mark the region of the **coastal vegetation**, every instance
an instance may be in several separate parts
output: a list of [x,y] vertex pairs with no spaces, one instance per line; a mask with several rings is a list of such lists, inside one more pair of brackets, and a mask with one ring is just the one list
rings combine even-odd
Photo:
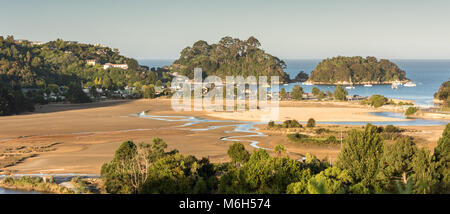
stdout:
[[438,91],[434,94],[434,98],[439,100],[442,101],[443,101],[445,107],[450,107],[450,81],[445,81],[440,87]]
[[75,193],[70,189],[59,185],[51,179],[47,181],[40,177],[23,176],[18,178],[8,177],[0,180],[0,187],[5,188],[21,190],[26,191],[34,191],[46,193],[53,193],[64,194]]
[[[94,92],[97,88],[112,91],[132,87],[136,88],[137,97],[142,97],[141,86],[159,85],[170,80],[169,70],[161,68],[149,68],[145,66],[140,66],[136,60],[119,54],[119,50],[99,45],[84,44],[72,41],[66,41],[59,39],[42,44],[33,43],[26,40],[17,40],[12,36],[0,37],[0,115],[9,115],[33,110],[33,104],[47,104],[50,100],[49,95],[54,94],[54,101],[60,101],[63,97],[74,103],[82,103],[91,101],[81,89],[83,88],[90,89],[90,94],[94,99],[98,96]],[[21,92],[24,88],[29,89],[26,93]]]
[[[357,193],[361,194],[376,193],[449,193],[450,189],[449,171],[450,151],[450,123],[446,127],[433,154],[423,148],[418,148],[413,140],[401,136],[391,143],[386,143],[379,131],[396,132],[401,131],[392,125],[382,128],[368,124],[361,130],[352,129],[348,134],[343,142],[342,149],[335,163],[331,165],[326,159],[320,160],[307,153],[303,161],[298,161],[282,155],[285,148],[277,146],[276,156],[271,156],[267,150],[257,149],[250,154],[241,143],[232,144],[228,152],[231,162],[216,164],[211,164],[207,157],[200,160],[192,156],[185,156],[180,154],[175,150],[166,152],[167,145],[160,139],[155,139],[152,144],[135,144],[130,141],[123,143],[117,151],[113,160],[102,167],[102,175],[105,180],[106,189],[111,193],[243,193],[274,194],[278,193],[301,194],[316,194]],[[314,141],[318,139],[298,134],[294,134],[295,139]]]
[[408,107],[408,108],[405,113],[406,116],[410,116],[414,114],[418,111],[418,108],[416,107]]
[[279,76],[279,82],[289,82],[290,78],[283,70],[286,66],[285,62],[276,57],[271,55],[260,49],[261,44],[255,37],[251,37],[246,40],[242,40],[230,37],[224,37],[216,44],[209,44],[205,41],[200,40],[194,43],[191,47],[187,47],[181,51],[180,58],[175,61],[171,67],[171,71],[188,77],[193,79],[194,73],[194,68],[201,68],[205,76],[215,75],[224,79],[227,76],[241,76],[245,77],[250,76],[266,76],[270,79],[270,76]]
[[364,58],[359,56],[349,57],[338,56],[336,57],[326,59],[319,63],[311,73],[308,81],[318,84],[363,84],[367,83],[376,84],[390,83],[396,81],[406,81],[405,72],[396,65],[388,60],[384,59],[379,60],[374,57],[368,57]]

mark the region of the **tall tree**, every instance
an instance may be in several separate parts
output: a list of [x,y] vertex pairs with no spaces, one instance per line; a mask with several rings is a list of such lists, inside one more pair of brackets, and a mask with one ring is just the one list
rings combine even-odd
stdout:
[[372,192],[375,190],[376,183],[376,177],[379,167],[379,162],[383,149],[383,144],[382,139],[378,132],[378,128],[368,123],[365,127],[364,131],[352,130],[349,134],[340,153],[336,162],[336,166],[342,169],[347,170],[357,184],[352,191],[363,193]]

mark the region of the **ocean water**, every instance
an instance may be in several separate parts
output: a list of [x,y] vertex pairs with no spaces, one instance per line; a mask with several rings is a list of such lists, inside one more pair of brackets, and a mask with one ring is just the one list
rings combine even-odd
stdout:
[[[373,85],[373,87],[369,88],[362,86],[355,86],[355,89],[348,90],[349,95],[354,95],[369,96],[375,94],[380,94],[393,99],[400,99],[413,100],[417,105],[424,106],[428,106],[433,105],[433,98],[434,94],[439,88],[442,83],[449,80],[450,76],[450,60],[390,60],[397,64],[400,68],[406,72],[406,77],[416,83],[417,87],[408,87],[400,86],[395,90],[391,89],[391,85]],[[301,71],[304,71],[309,74],[322,59],[312,59],[310,60],[285,60],[287,67],[284,71],[289,74],[292,79]],[[317,87],[324,91],[334,91],[335,86],[327,85],[318,85]],[[287,86],[279,86],[286,89],[288,92],[298,83],[292,83]],[[313,86],[300,85],[307,92],[311,92]]]
[[[399,88],[395,90],[391,89],[391,85],[375,85],[371,88],[367,88],[362,86],[355,86],[355,89],[349,90],[349,95],[354,95],[369,96],[375,94],[380,94],[393,99],[402,99],[414,101],[417,105],[424,106],[428,106],[433,105],[433,96],[443,82],[449,80],[450,76],[450,60],[391,60],[406,72],[406,77],[416,83],[417,87],[409,87],[399,86]],[[292,79],[301,71],[304,71],[309,74],[322,59],[287,59],[285,61],[287,65],[285,72],[289,74]],[[139,63],[151,67],[161,67],[165,65],[170,65],[175,60],[167,59],[159,59],[157,60],[139,60]],[[329,85],[319,85],[317,87],[324,91],[334,91],[335,86]],[[280,88],[284,88],[290,92],[297,83],[291,83],[286,86],[281,84]],[[304,88],[305,92],[311,92],[313,86],[300,85]]]

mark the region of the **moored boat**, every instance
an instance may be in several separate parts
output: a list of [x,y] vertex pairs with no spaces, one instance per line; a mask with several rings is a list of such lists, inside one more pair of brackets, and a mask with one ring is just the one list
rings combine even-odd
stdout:
[[404,86],[407,87],[416,87],[416,83],[410,81],[410,82],[405,83]]
[[365,84],[364,87],[372,87],[372,85],[370,84]]

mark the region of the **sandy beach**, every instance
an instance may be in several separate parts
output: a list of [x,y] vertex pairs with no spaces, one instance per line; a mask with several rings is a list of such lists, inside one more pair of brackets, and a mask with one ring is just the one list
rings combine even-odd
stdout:
[[[251,121],[258,117],[257,113],[244,114],[240,113],[200,112],[174,112],[171,108],[170,99],[155,99],[149,100],[106,101],[98,103],[82,104],[51,104],[39,107],[36,112],[20,115],[0,117],[0,153],[7,154],[17,153],[25,158],[12,166],[0,168],[3,173],[86,173],[99,174],[102,164],[112,159],[115,151],[121,142],[128,140],[150,143],[153,137],[163,138],[167,143],[170,149],[177,149],[184,154],[194,155],[199,158],[208,156],[212,162],[223,162],[228,161],[227,149],[230,144],[220,138],[240,134],[224,132],[233,130],[233,127],[226,127],[205,131],[190,131],[194,128],[203,129],[212,124],[203,123],[188,127],[178,127],[185,122],[171,122],[140,118],[130,115],[145,111],[152,115],[177,116],[194,116],[212,119],[246,120]],[[389,121],[393,119],[366,114],[375,110],[343,102],[330,103],[318,102],[281,102],[280,107],[280,120],[293,119],[304,121],[312,117],[319,121]],[[267,148],[272,148],[277,144],[284,144],[292,157],[298,158],[309,152],[321,158],[327,157],[334,162],[341,147],[335,145],[331,146],[300,145],[289,142],[284,133],[272,133],[266,130],[262,130],[268,137],[251,137],[245,139],[258,140],[261,146]],[[429,126],[427,127],[408,127],[412,134],[422,141],[418,144],[433,149],[445,126]],[[244,143],[248,150],[255,149],[248,144]],[[214,123],[214,125],[227,125],[223,123]]]

